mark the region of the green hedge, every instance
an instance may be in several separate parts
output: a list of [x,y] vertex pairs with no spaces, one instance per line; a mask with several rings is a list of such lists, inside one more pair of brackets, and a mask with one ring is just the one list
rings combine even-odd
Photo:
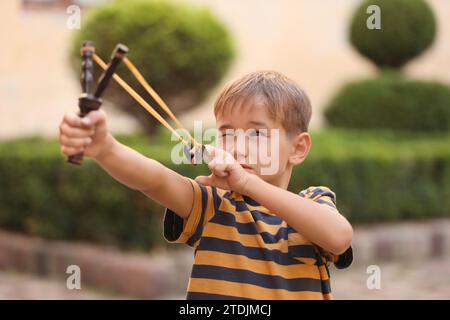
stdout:
[[[436,23],[433,12],[425,0],[366,0],[361,3],[355,12],[350,27],[350,40],[353,46],[363,55],[370,59],[377,65],[381,67],[401,67],[411,59],[419,55],[433,43],[436,33]],[[369,30],[366,24],[370,15],[366,11],[370,5],[376,5],[380,7],[381,23],[381,29]]]
[[[161,226],[163,208],[139,193],[128,189],[116,182],[104,172],[90,159],[80,168],[66,164],[59,152],[57,142],[38,139],[25,139],[0,143],[0,227],[52,239],[75,239],[117,245],[123,248],[145,250],[164,243]],[[310,156],[303,165],[294,171],[290,189],[296,192],[310,185],[327,185],[336,192],[339,209],[353,224],[383,221],[450,216],[450,135],[423,136],[397,135],[388,132],[378,133],[335,131],[326,131],[313,134],[313,148]],[[132,147],[169,165],[170,145],[165,145],[163,137],[150,142],[139,136],[118,138]],[[182,165],[175,168],[178,172],[191,177],[207,172],[205,166]]]
[[325,116],[329,125],[333,127],[366,129],[367,128],[379,128],[390,129],[400,131],[421,132],[450,132],[450,87],[437,82],[414,80],[408,79],[395,72],[383,72],[374,79],[358,81],[346,84],[331,101],[326,108]]
[[292,190],[298,190],[301,181],[301,186],[323,184],[328,185],[336,192],[338,208],[353,223],[365,223],[411,219],[420,219],[436,217],[450,217],[450,135],[416,135],[382,131],[365,132],[361,131],[329,131],[313,136],[312,152],[304,165],[294,172],[292,179]]

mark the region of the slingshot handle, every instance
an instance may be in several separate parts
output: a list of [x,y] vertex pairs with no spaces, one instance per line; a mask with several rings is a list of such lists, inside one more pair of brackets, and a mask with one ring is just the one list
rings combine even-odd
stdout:
[[107,68],[99,78],[97,88],[94,95],[96,98],[100,98],[106,88],[116,69],[129,50],[125,45],[121,44],[117,44],[111,56],[110,61]]
[[[83,117],[89,113],[90,111],[97,110],[99,109],[102,103],[103,102],[99,99],[95,98],[94,96],[82,95],[79,99],[79,106],[80,112],[78,116]],[[72,164],[79,165],[81,165],[83,160],[83,153],[80,153],[75,155],[69,156],[67,161]]]
[[[92,111],[99,109],[102,103],[100,98],[107,86],[117,67],[124,57],[128,52],[128,48],[121,44],[116,45],[107,68],[102,74],[99,79],[97,88],[94,95],[92,94],[93,84],[93,62],[92,57],[94,54],[94,48],[91,41],[84,41],[81,51],[83,60],[82,64],[81,87],[82,85],[83,94],[79,97],[79,101],[80,117],[83,117]],[[83,160],[83,154],[81,153],[69,157],[67,162],[78,165],[81,165]]]
[[[84,41],[80,51],[82,56],[81,78],[81,82],[82,94],[79,98],[78,104],[80,111],[79,116],[83,117],[91,111],[99,108],[101,104],[101,100],[94,97],[92,94],[94,82],[93,71],[93,62],[92,57],[95,51],[92,41]],[[83,153],[69,156],[67,160],[70,164],[81,165],[83,160]]]

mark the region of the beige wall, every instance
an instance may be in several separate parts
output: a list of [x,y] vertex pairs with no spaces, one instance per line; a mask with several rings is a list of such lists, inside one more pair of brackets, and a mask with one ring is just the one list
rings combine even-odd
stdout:
[[[248,72],[261,69],[274,69],[284,73],[300,83],[310,95],[314,108],[313,127],[320,127],[322,120],[320,111],[336,90],[348,80],[368,76],[376,69],[350,47],[347,40],[347,24],[353,10],[360,0],[227,0],[185,0],[195,4],[206,5],[226,23],[236,40],[238,55],[224,83]],[[79,84],[68,66],[67,55],[69,40],[74,31],[66,29],[66,16],[64,12],[43,13],[23,12],[20,7],[21,0],[0,1],[1,18],[0,39],[5,45],[0,62],[0,138],[22,135],[37,134],[51,136],[56,134],[58,125],[63,113],[76,107],[76,100],[79,93]],[[450,0],[427,0],[432,6],[439,22],[439,34],[433,47],[407,67],[407,71],[411,76],[442,80],[450,84]],[[195,118],[212,124],[214,120],[211,110],[219,86],[207,101],[196,110],[181,117],[186,126],[191,126]],[[112,112],[111,117],[111,127],[116,132],[134,130],[134,122],[125,115]]]
[[[313,111],[312,127],[318,128],[322,125],[321,109],[339,88],[349,80],[369,76],[377,70],[353,49],[347,40],[347,25],[355,7],[359,4],[361,0],[247,0],[243,1],[235,0],[224,1],[218,0],[190,0],[190,2],[208,5],[230,28],[238,44],[239,56],[224,82],[228,81],[249,72],[260,69],[273,69],[284,73],[298,82],[309,94],[313,104]],[[412,62],[407,68],[408,75],[442,80],[450,84],[450,0],[429,0],[439,23],[439,33],[433,47],[422,56]],[[187,124],[197,119],[213,122],[213,117],[210,111],[215,99],[212,97],[197,110],[181,119]]]

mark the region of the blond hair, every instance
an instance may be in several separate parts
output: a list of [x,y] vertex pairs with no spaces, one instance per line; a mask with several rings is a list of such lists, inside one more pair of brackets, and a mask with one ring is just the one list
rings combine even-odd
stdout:
[[310,101],[305,92],[293,81],[280,73],[273,71],[259,71],[248,74],[225,87],[219,95],[215,103],[214,110],[215,116],[231,108],[239,102],[244,103],[250,99],[259,98],[267,108],[270,116],[276,121],[281,123],[281,124],[288,134],[294,134],[298,132],[307,132],[312,113]]

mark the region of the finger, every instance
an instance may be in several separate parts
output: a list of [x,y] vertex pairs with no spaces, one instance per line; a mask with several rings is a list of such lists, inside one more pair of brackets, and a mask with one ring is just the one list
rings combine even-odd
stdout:
[[83,126],[86,128],[90,128],[103,122],[106,120],[106,113],[101,109],[93,111],[92,111],[88,113],[85,117],[83,117],[81,121]]
[[204,146],[206,151],[207,151],[208,154],[214,155],[215,149],[216,149],[215,147],[211,145],[207,145],[205,144]]
[[219,171],[215,171],[212,173],[216,176],[220,178],[224,178],[228,176],[228,172]]
[[227,165],[225,164],[216,164],[212,170],[213,174],[219,177],[224,177],[228,176],[228,173],[226,169],[227,169]]
[[85,148],[77,148],[71,147],[61,146],[61,151],[64,155],[69,156],[78,154],[83,153],[84,149]]
[[215,159],[217,164],[231,164],[236,161],[235,160],[233,156],[228,152],[226,150],[215,148],[214,151],[214,159]]
[[82,138],[74,138],[70,137],[70,138],[65,135],[61,135],[60,137],[60,141],[61,145],[65,145],[64,146],[77,148],[84,147],[92,143],[92,139],[90,137]]
[[208,167],[211,171],[214,170],[216,164],[215,159],[212,159],[210,162],[209,160]]
[[222,173],[218,167],[220,166],[217,162],[216,163],[217,159],[213,159],[208,163],[208,167],[213,174],[214,175],[219,177],[223,177],[226,176],[223,172]]
[[206,160],[211,161],[214,157],[216,152],[215,150],[216,148],[210,145],[204,145],[204,149],[203,153],[204,155],[204,159],[208,159]]
[[82,126],[81,119],[82,119],[79,115],[74,112],[69,112],[71,113],[66,113],[63,118],[63,123],[66,123],[70,126],[75,127],[80,127]]
[[209,176],[199,176],[195,178],[195,181],[201,184],[205,185],[212,186],[214,185],[214,181],[211,175]]
[[80,128],[74,127],[69,126],[67,123],[62,123],[60,126],[60,133],[69,137],[85,138],[88,137],[93,136],[95,132],[93,128],[89,129]]

